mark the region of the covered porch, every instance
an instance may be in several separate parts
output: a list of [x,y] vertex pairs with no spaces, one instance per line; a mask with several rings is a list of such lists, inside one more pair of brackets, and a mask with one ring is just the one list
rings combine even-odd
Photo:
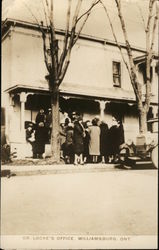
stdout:
[[[26,125],[29,121],[35,123],[35,119],[38,111],[42,107],[46,113],[51,104],[51,100],[50,95],[48,89],[40,88],[34,88],[23,86],[16,86],[9,89],[6,92],[8,96],[8,105],[5,110],[5,132],[11,145],[11,150],[15,151],[16,148],[18,158],[32,157],[31,145],[26,142],[25,133]],[[137,108],[134,100],[122,100],[113,98],[94,96],[82,95],[75,93],[67,93],[60,91],[60,114],[61,120],[63,117],[63,113],[66,112],[70,115],[73,111],[78,112],[83,116],[83,121],[89,120],[91,121],[95,116],[99,116],[101,120],[105,121],[110,128],[112,120],[112,116],[118,116],[122,121],[124,126],[125,134],[125,139],[129,138],[137,134],[139,129]],[[51,151],[50,149],[50,145],[46,143],[45,152],[45,156],[49,156]],[[151,110],[151,116],[156,117],[157,107],[153,106]]]

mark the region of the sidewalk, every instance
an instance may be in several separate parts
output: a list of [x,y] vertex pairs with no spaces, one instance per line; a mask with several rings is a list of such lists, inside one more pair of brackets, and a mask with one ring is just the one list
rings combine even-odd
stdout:
[[116,167],[120,165],[118,164],[103,164],[100,163],[96,164],[92,164],[78,165],[76,166],[72,164],[50,165],[18,165],[20,166],[12,165],[1,165],[1,175],[2,177],[19,176],[41,175],[50,174],[56,174],[73,173],[94,172],[102,172],[116,170],[120,171],[121,169]]

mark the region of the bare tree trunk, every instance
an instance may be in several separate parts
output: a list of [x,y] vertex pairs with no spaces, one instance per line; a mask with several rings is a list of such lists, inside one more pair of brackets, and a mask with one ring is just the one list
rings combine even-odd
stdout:
[[147,131],[147,113],[145,109],[144,108],[141,110],[139,110],[139,129],[140,131],[138,132],[142,133],[146,133]]
[[51,150],[52,156],[51,158],[52,162],[60,163],[60,142],[59,125],[60,121],[59,116],[59,90],[58,90],[52,94],[51,98],[52,116],[52,125],[51,142]]

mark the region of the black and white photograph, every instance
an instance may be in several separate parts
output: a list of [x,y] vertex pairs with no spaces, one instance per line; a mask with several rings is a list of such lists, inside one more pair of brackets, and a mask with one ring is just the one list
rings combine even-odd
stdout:
[[61,249],[158,249],[158,243],[158,109],[159,55],[159,0],[154,0],[1,0],[1,151],[1,234],[0,249],[6,249],[26,250]]

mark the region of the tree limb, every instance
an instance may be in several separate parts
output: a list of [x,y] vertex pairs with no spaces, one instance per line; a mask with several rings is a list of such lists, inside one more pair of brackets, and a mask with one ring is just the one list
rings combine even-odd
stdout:
[[142,98],[142,95],[140,95],[139,83],[138,79],[135,65],[133,59],[132,50],[129,42],[126,28],[124,19],[122,14],[121,7],[121,0],[115,0],[117,6],[118,14],[120,21],[123,33],[126,46],[126,50],[128,55],[130,66],[131,78],[131,82],[135,92],[136,97],[138,102],[140,102]]
[[32,8],[28,8],[30,7],[24,2],[23,3],[30,13],[35,20],[41,32],[44,33],[44,31],[41,27],[41,26],[38,20],[34,14],[33,13],[31,9]]
[[44,4],[43,0],[41,0],[42,2],[44,14],[46,23],[47,28],[49,26],[47,18],[48,14],[49,13],[46,13],[45,5]]
[[59,64],[58,69],[58,75],[60,75],[62,67],[62,64],[65,58],[67,49],[67,45],[69,36],[69,26],[70,22],[71,8],[71,4],[72,0],[68,0],[68,6],[66,20],[66,28],[64,40],[63,44],[64,42],[63,50],[61,55]]
[[155,14],[154,20],[152,32],[152,36],[151,47],[150,46],[151,50],[152,52],[153,50],[155,37],[155,33],[157,25],[157,24],[159,17],[159,8],[157,5],[156,7],[156,16]]
[[47,58],[47,54],[46,41],[46,37],[45,33],[42,33],[43,43],[43,47],[44,57],[45,61],[44,59],[45,63],[45,64],[49,74],[51,73],[51,70],[50,72],[51,68],[50,66],[52,65],[49,66]]
[[84,16],[89,12],[93,9],[92,8],[100,2],[100,0],[95,1],[97,0],[95,0],[94,3],[92,3],[91,7],[78,18],[77,19],[76,23],[77,22],[78,23],[80,19]]
[[[147,112],[148,112],[149,107],[150,103],[151,95],[151,85],[150,72],[152,56],[152,52],[150,42],[150,38],[151,24],[153,13],[153,7],[156,0],[149,0],[149,12],[147,24],[146,31],[146,55],[147,53],[146,60],[146,90],[145,101],[145,105],[144,105]],[[153,36],[152,34],[153,38],[151,39],[154,39],[154,34]],[[154,24],[155,26],[155,22],[156,23],[154,19]],[[154,26],[152,27],[154,28]],[[152,41],[153,43],[153,40]]]
[[143,26],[146,33],[146,27],[145,20],[143,15],[142,10],[138,3],[137,4],[140,14],[143,25]]
[[100,2],[100,0],[94,0],[92,3],[91,7],[88,9],[90,10],[88,10],[78,18],[76,24],[77,24],[80,19],[85,16],[85,19],[84,19],[82,24],[81,27],[80,27],[78,32],[77,33],[75,39],[74,37],[73,45],[74,47],[74,45],[77,41],[86,23],[91,13],[92,8]]
[[108,12],[107,8],[104,4],[102,0],[100,0],[100,2],[102,5],[106,13],[107,17],[109,21],[109,22],[112,32],[114,39],[120,51],[124,64],[125,64],[128,71],[130,78],[131,76],[130,70],[128,64],[125,59],[122,51],[122,48],[119,43],[117,39],[117,37],[115,33],[113,25]]

